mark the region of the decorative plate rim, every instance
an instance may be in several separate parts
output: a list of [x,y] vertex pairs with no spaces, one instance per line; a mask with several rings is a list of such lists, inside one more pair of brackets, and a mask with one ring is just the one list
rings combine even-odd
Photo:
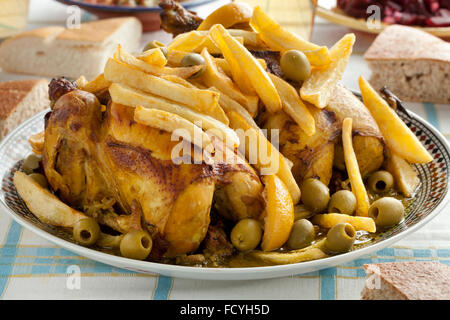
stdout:
[[[0,210],[6,213],[22,226],[45,239],[59,246],[82,256],[117,267],[143,273],[154,273],[188,279],[219,280],[250,280],[276,278],[296,274],[300,274],[327,268],[351,261],[359,257],[387,247],[423,227],[440,213],[450,201],[450,188],[446,189],[445,195],[436,208],[418,222],[394,235],[380,241],[346,253],[321,259],[296,263],[292,264],[256,267],[222,268],[213,268],[182,266],[152,262],[134,260],[102,252],[79,245],[58,237],[36,226],[9,208],[2,198],[0,198]],[[419,122],[432,132],[442,144],[444,149],[440,151],[450,157],[450,146],[447,140],[436,128],[414,112],[408,110],[408,114],[414,119]],[[38,117],[42,117],[49,110],[44,110],[24,122],[8,134],[0,144],[0,150],[21,130]],[[448,184],[450,177],[448,173],[446,179]],[[0,193],[4,194],[3,189]]]
[[[86,3],[78,0],[55,0],[61,3],[68,5],[75,5],[87,9],[103,11],[108,12],[135,13],[144,12],[158,12],[162,10],[156,5],[152,7],[147,7],[141,6],[135,7],[121,6],[105,5]],[[182,4],[184,8],[188,9],[192,8],[213,2],[219,1],[217,0],[192,0]]]

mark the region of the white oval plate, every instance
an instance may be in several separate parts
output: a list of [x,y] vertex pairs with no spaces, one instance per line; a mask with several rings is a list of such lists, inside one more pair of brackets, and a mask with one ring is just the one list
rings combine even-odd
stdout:
[[422,227],[439,213],[449,201],[448,185],[450,158],[450,149],[446,140],[434,127],[412,112],[400,114],[407,124],[419,138],[435,159],[429,164],[415,166],[422,183],[414,198],[406,208],[407,214],[404,222],[385,232],[372,241],[361,246],[347,253],[318,260],[287,265],[246,268],[204,268],[170,265],[129,259],[109,254],[83,247],[71,241],[67,235],[56,228],[43,224],[30,212],[17,194],[12,181],[13,174],[20,167],[20,162],[32,151],[27,141],[29,135],[42,131],[44,111],[23,123],[6,137],[0,144],[0,175],[2,182],[2,186],[0,194],[0,210],[9,215],[23,227],[52,242],[59,246],[83,256],[112,266],[142,273],[159,273],[163,275],[182,278],[212,280],[244,280],[273,278],[310,272],[342,264],[362,256],[389,246]]

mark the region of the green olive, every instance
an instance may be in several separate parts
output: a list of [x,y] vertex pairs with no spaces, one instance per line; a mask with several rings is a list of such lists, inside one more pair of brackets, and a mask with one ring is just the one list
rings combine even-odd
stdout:
[[382,170],[373,173],[368,179],[368,187],[370,191],[377,193],[383,193],[388,191],[391,190],[394,184],[394,178],[388,171]]
[[240,251],[247,251],[255,249],[259,244],[261,240],[262,236],[262,231],[261,226],[259,222],[253,219],[243,219],[238,222],[234,227],[231,232],[230,236],[232,244]]
[[144,52],[152,49],[159,48],[166,57],[168,56],[168,50],[166,46],[162,43],[156,40],[154,40],[150,42],[144,47]]
[[339,223],[335,225],[328,231],[325,242],[325,247],[331,252],[340,253],[349,251],[352,247],[354,243],[356,236],[356,232],[354,228],[351,224],[347,223]]
[[149,234],[145,231],[141,230],[134,230],[125,234],[123,238],[120,243],[120,251],[123,257],[139,260],[144,260],[150,253],[152,249],[152,239]]
[[308,79],[311,73],[311,66],[309,61],[304,53],[300,51],[296,50],[289,50],[283,54],[280,60],[280,64],[282,71],[286,77],[293,81],[299,82]]
[[328,207],[328,213],[340,213],[350,215],[352,215],[356,208],[357,202],[356,198],[352,192],[348,190],[340,190],[332,195]]
[[89,246],[95,244],[99,238],[100,234],[100,228],[97,222],[93,218],[87,217],[76,222],[73,228],[73,236],[77,242],[85,246]]
[[315,238],[315,232],[313,224],[309,220],[305,219],[301,219],[294,222],[290,235],[288,239],[287,244],[291,249],[300,249],[309,246]]
[[33,173],[34,170],[38,169],[40,165],[41,157],[35,154],[30,154],[23,162],[22,166],[22,170],[27,174],[29,174]]
[[40,185],[44,188],[47,189],[48,187],[48,183],[46,177],[44,175],[37,173],[31,173],[33,174],[28,175]]
[[301,219],[305,219],[309,218],[315,214],[310,210],[303,204],[299,204],[294,206],[294,221],[300,220]]
[[330,197],[329,190],[327,186],[319,180],[313,178],[309,178],[302,183],[301,190],[301,199],[304,205],[309,209],[315,213],[322,212],[327,208]]
[[370,207],[368,213],[370,218],[374,219],[376,225],[382,227],[386,227],[394,225],[400,222],[403,218],[405,213],[405,209],[401,201],[395,198],[391,197],[383,197],[373,202]]
[[[189,53],[184,56],[181,61],[180,64],[181,67],[187,67],[199,65],[205,65],[206,63],[204,59],[200,54],[194,53]],[[205,66],[203,68],[190,77],[191,79],[196,78],[203,74],[205,70]]]

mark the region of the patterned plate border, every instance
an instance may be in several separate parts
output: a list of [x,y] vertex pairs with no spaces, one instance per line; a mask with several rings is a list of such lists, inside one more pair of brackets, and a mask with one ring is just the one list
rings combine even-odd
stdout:
[[354,250],[348,253],[319,260],[279,266],[248,268],[201,268],[167,265],[149,262],[132,260],[115,256],[80,246],[74,243],[70,235],[59,229],[43,224],[30,212],[17,194],[12,181],[13,174],[19,167],[21,160],[32,151],[26,139],[32,134],[39,132],[43,129],[43,118],[47,110],[27,120],[9,134],[0,144],[0,175],[2,179],[0,197],[0,209],[4,211],[20,224],[43,237],[67,249],[92,259],[116,266],[139,272],[151,273],[158,272],[165,275],[199,279],[215,279],[230,280],[255,279],[279,277],[290,274],[308,272],[329,267],[355,259],[360,256],[388,246],[421,227],[427,223],[441,211],[449,201],[449,177],[450,149],[446,139],[431,125],[412,112],[404,113],[399,113],[401,117],[433,156],[433,161],[428,164],[415,165],[421,184],[414,197],[407,207],[407,216],[402,223],[381,234],[374,240],[359,246]]

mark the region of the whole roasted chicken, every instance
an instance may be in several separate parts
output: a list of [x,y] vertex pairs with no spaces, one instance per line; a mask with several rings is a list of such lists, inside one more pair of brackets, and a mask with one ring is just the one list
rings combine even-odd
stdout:
[[[196,250],[206,235],[210,221],[210,212],[214,197],[223,204],[220,211],[230,219],[257,218],[263,209],[261,194],[263,187],[253,168],[238,154],[238,162],[217,161],[211,164],[194,164],[188,163],[174,164],[171,158],[171,151],[178,141],[171,141],[171,133],[136,123],[133,119],[133,108],[113,103],[105,109],[94,94],[72,88],[67,89],[67,83],[60,80],[52,83],[50,91],[57,100],[46,122],[43,162],[45,174],[52,188],[64,202],[93,216],[104,224],[122,233],[143,228],[166,242],[164,256],[171,257]],[[227,148],[221,140],[211,137],[216,149]]]

